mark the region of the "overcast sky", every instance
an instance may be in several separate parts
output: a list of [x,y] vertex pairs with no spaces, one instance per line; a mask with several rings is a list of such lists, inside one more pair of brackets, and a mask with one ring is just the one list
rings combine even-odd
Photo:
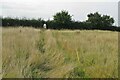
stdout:
[[85,21],[87,18],[87,14],[95,12],[99,12],[101,14],[105,14],[109,15],[115,19],[115,25],[119,24],[118,23],[118,1],[120,0],[89,0],[89,3],[88,0],[81,1],[79,0],[0,0],[0,3],[2,3],[2,5],[0,4],[1,7],[0,14],[1,15],[4,17],[4,16],[17,17],[21,17],[34,18],[38,18],[38,17],[43,19],[45,20],[52,19],[54,14],[57,12],[61,11],[62,10],[66,10],[72,15],[73,15],[72,19],[81,21]]

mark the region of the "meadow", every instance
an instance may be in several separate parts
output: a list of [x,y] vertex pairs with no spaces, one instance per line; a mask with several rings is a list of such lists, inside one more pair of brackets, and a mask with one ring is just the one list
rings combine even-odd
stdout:
[[5,78],[117,78],[118,76],[118,32],[114,31],[90,30],[48,30],[31,28],[24,27],[26,28],[19,27],[21,28],[11,28],[7,27],[9,28],[2,28],[2,77]]

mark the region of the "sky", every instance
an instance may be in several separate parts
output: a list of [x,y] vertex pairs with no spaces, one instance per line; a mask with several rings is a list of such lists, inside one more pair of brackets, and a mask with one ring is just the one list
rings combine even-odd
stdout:
[[18,17],[35,18],[41,18],[45,20],[51,19],[50,20],[54,19],[53,18],[53,14],[54,16],[56,12],[60,12],[62,10],[66,10],[72,15],[72,19],[78,21],[85,21],[87,18],[87,14],[97,12],[101,13],[99,14],[109,15],[115,19],[115,24],[113,25],[118,25],[118,1],[120,0],[88,0],[90,1],[86,0],[0,0],[0,3],[3,3],[1,4],[0,5],[0,15],[4,17],[10,16],[8,17]]

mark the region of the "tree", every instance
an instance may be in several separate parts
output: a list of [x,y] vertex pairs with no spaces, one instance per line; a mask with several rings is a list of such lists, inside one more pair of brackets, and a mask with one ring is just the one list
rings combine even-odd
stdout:
[[71,20],[71,16],[72,17],[67,11],[62,10],[62,11],[57,13],[53,16],[55,24],[56,24],[56,27],[63,28],[69,28],[72,18]]
[[109,16],[105,15],[101,16],[101,13],[100,15],[97,11],[96,13],[91,13],[87,15],[88,19],[86,22],[91,23],[89,24],[93,27],[91,28],[95,28],[96,30],[96,28],[100,29],[104,29],[108,27],[112,26],[113,22],[114,24],[114,19]]
[[103,26],[108,26],[106,27],[111,26],[112,26],[113,22],[114,24],[114,19],[109,16],[105,15],[103,15],[102,18],[102,22]]

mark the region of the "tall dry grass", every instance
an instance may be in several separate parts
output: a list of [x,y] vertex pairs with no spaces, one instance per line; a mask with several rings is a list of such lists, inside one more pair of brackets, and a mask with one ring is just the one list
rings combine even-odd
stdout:
[[59,30],[61,31],[55,30],[42,30],[31,28],[3,28],[2,37],[3,35],[2,44],[2,55],[3,63],[2,65],[3,77],[8,78],[14,77],[19,78],[71,78],[114,78],[118,77],[118,32],[105,31],[101,31],[93,30],[95,31],[87,30],[81,30],[83,31],[77,30],[72,31],[68,30]]
[[0,79],[2,79],[2,27],[0,25]]

